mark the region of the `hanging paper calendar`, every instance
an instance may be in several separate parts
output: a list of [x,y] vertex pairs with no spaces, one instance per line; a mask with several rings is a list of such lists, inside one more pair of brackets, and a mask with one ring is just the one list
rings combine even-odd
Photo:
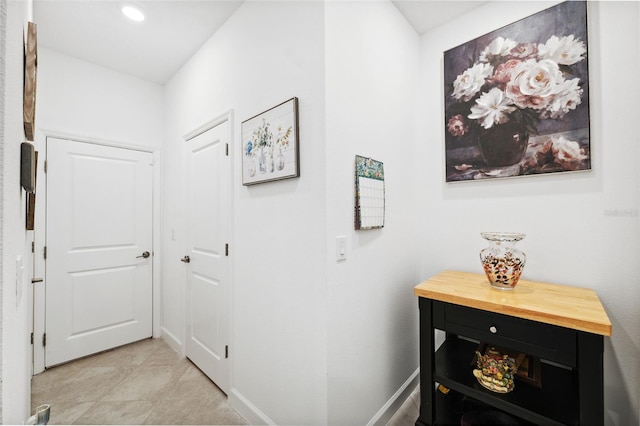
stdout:
[[385,207],[385,188],[383,163],[366,157],[356,156],[355,179],[355,229],[360,230],[380,228],[384,227]]

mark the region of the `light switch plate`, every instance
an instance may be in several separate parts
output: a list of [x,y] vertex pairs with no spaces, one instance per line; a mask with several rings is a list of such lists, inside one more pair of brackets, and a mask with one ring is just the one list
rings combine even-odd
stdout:
[[344,236],[337,236],[336,239],[336,261],[340,262],[341,261],[346,261],[347,257],[346,248],[346,237]]

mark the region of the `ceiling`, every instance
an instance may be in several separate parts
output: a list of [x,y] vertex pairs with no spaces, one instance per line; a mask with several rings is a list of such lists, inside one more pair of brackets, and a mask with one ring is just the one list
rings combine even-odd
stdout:
[[423,34],[428,31],[454,19],[461,15],[469,12],[489,2],[488,1],[470,0],[465,1],[459,0],[451,0],[447,1],[437,0],[391,0],[394,4],[419,34]]
[[[34,0],[34,20],[37,25],[39,46],[160,84],[167,82],[179,69],[222,25],[242,4],[243,0],[136,0],[131,2],[115,0]],[[421,34],[485,3],[484,1],[406,0],[393,0],[394,4],[416,30]],[[127,20],[120,12],[121,5],[133,2],[142,8],[146,16],[145,22],[139,23]]]

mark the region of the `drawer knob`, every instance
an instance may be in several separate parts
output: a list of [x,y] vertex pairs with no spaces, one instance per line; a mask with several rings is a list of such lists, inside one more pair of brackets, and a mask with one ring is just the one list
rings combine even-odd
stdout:
[[496,332],[497,334],[497,328],[495,326],[491,326],[489,329],[491,333],[495,334]]

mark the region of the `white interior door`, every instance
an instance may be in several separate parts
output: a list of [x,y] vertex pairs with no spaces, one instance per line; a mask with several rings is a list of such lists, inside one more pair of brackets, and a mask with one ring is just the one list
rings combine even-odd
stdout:
[[187,216],[188,248],[187,252],[190,262],[186,264],[187,271],[187,336],[185,348],[186,355],[226,393],[230,384],[227,347],[228,348],[230,306],[230,288],[226,247],[228,240],[230,193],[230,168],[227,147],[229,136],[229,122],[225,121],[203,132],[194,132],[194,137],[186,137],[186,172],[188,201]]
[[50,366],[149,337],[152,333],[152,216],[153,158],[151,153],[48,137],[47,142],[46,297],[46,328],[45,365]]

